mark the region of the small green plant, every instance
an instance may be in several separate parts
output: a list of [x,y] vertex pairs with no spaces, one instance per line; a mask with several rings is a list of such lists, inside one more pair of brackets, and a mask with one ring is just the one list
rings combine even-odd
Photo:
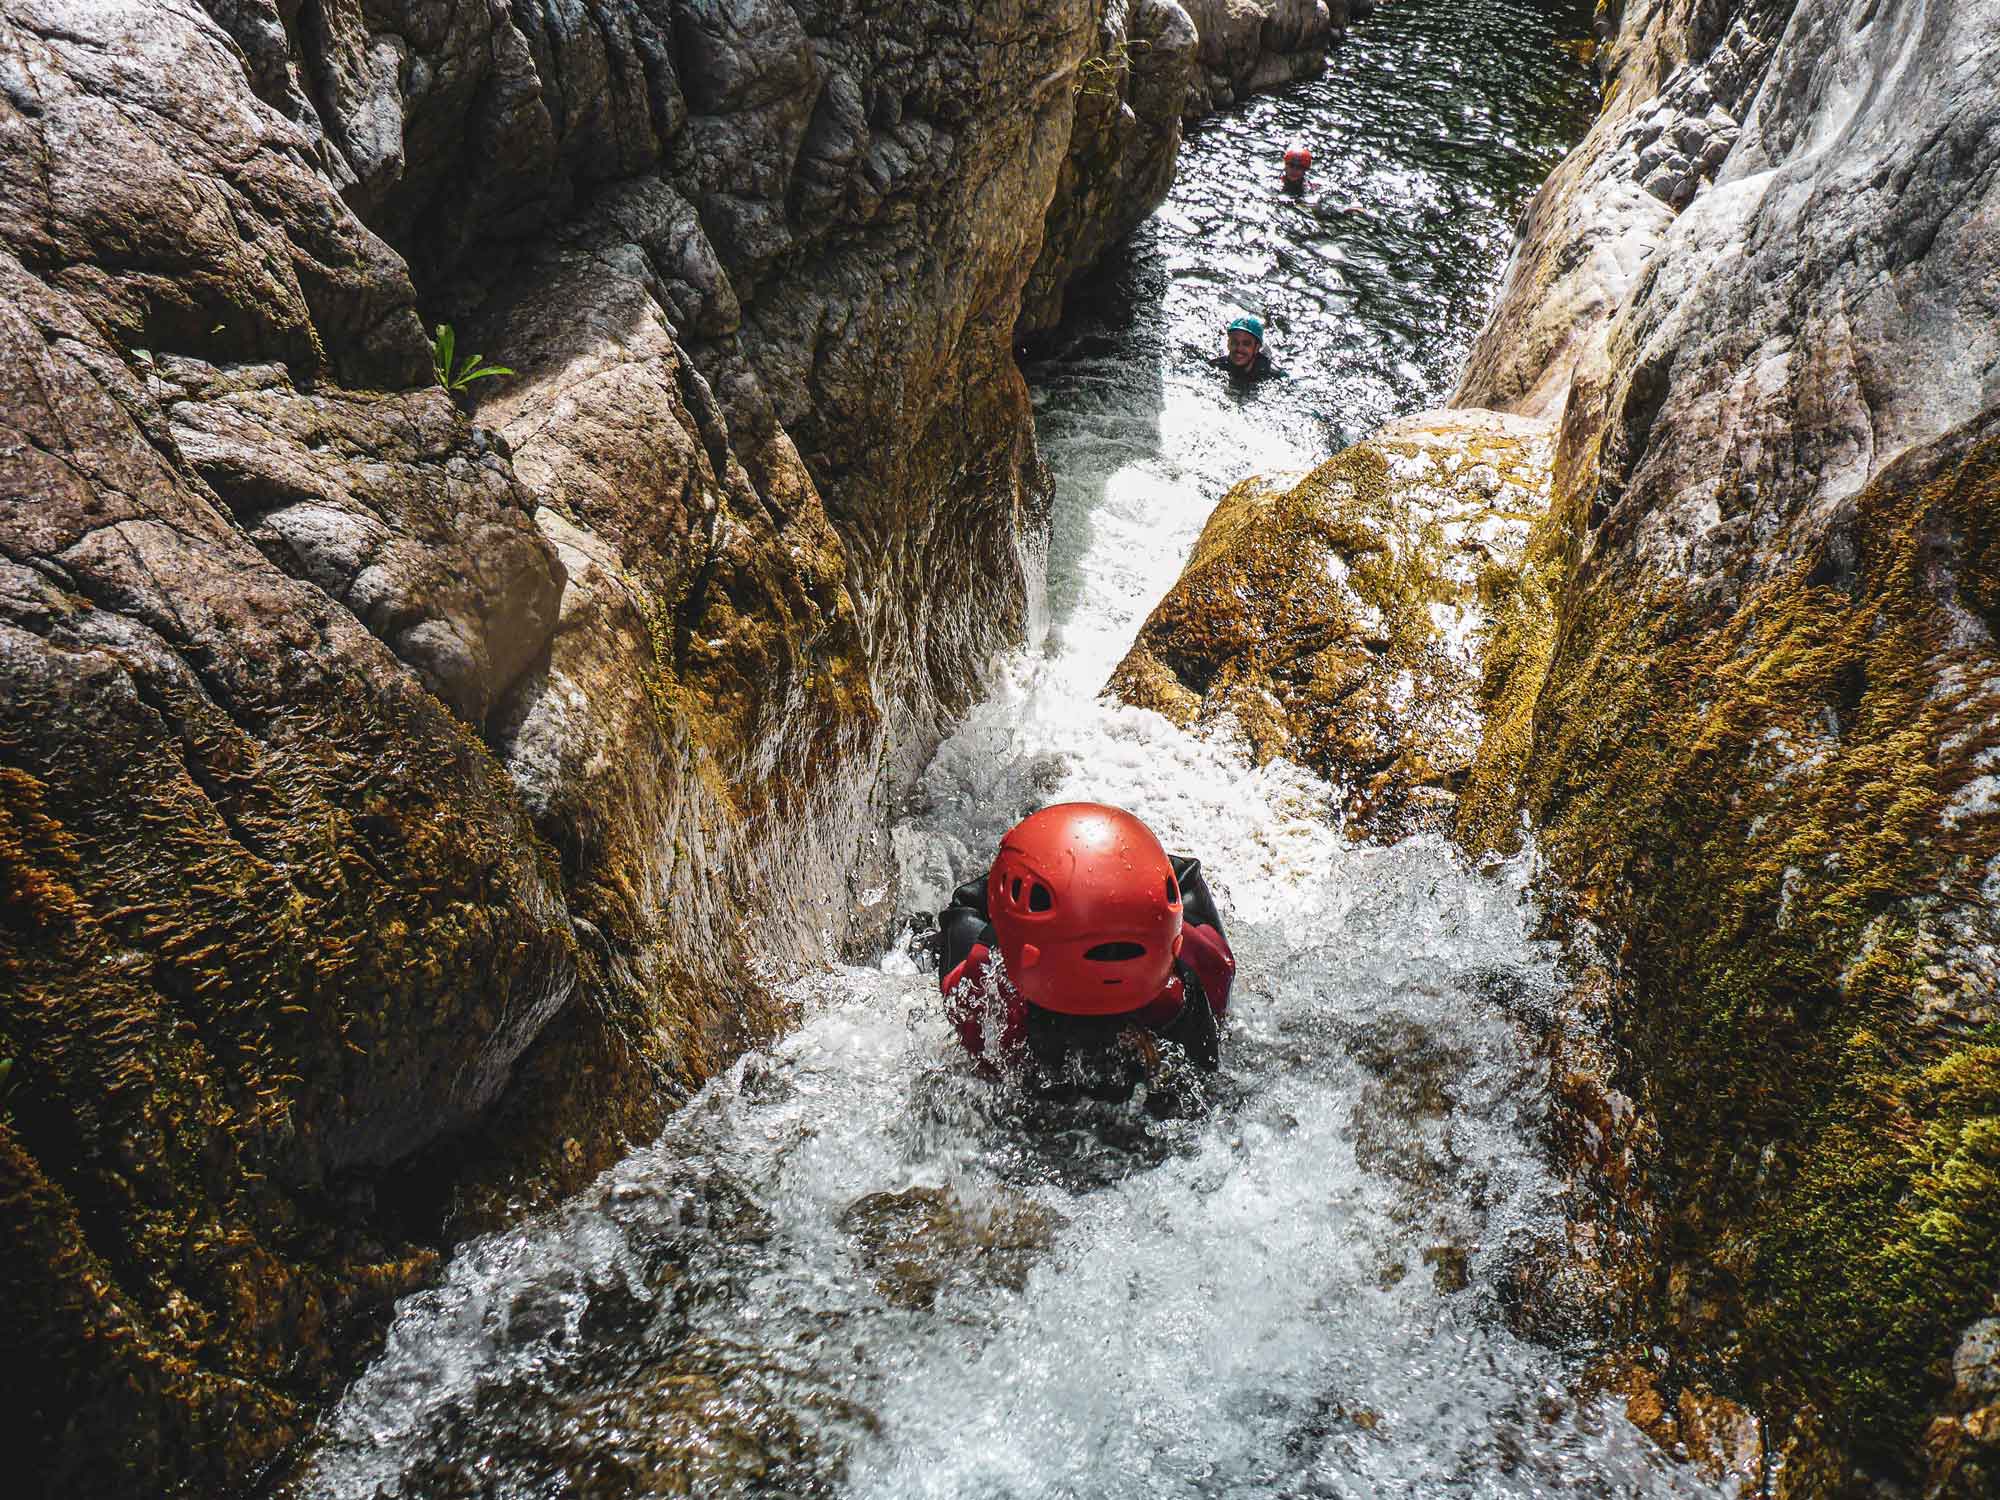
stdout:
[[507,367],[482,363],[482,356],[475,354],[468,356],[461,362],[455,363],[455,335],[451,324],[436,325],[432,348],[434,371],[439,382],[449,391],[456,393],[466,390],[474,380],[512,375],[517,372]]
[[1121,82],[1129,71],[1136,56],[1150,50],[1151,43],[1141,38],[1115,42],[1102,54],[1085,59],[1078,67],[1075,91],[1078,97],[1115,101],[1119,99]]

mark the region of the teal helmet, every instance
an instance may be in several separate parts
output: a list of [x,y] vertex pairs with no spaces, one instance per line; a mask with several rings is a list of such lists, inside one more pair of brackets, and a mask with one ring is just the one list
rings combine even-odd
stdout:
[[1260,346],[1264,341],[1265,327],[1263,320],[1253,315],[1246,314],[1234,318],[1227,326],[1225,332],[1244,331],[1250,334]]

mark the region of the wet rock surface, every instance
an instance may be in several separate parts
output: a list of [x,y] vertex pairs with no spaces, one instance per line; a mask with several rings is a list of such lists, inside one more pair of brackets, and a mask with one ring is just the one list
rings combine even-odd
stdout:
[[1452,404],[1557,418],[1573,384],[1608,378],[1610,324],[1658,260],[1673,218],[1714,182],[1727,160],[1792,6],[1789,0],[1761,0],[1720,7],[1682,4],[1654,7],[1622,24],[1609,12],[1605,24],[1614,27],[1597,56],[1606,96],[1601,120],[1555,171],[1526,210],[1500,302],[1462,372]]
[[[511,784],[467,725],[338,598],[273,563],[181,456],[153,389],[71,304],[5,260],[0,345],[8,374],[0,463],[10,504],[0,588],[7,918],[0,955],[13,1083],[5,1125],[8,1214],[7,1306],[21,1339],[14,1396],[56,1451],[32,1457],[79,1488],[113,1494],[129,1475],[257,1466],[302,1431],[303,1404],[321,1395],[351,1318],[409,1286],[430,1260],[387,1222],[341,1212],[343,1176],[409,1155],[477,1118],[577,981],[559,876],[534,840]],[[396,638],[394,594],[407,586],[413,632],[454,618],[457,560],[482,551],[535,602],[559,575],[452,413],[428,453],[413,443],[374,473],[376,508],[332,485],[324,498],[339,524],[377,527],[385,633]],[[487,644],[532,634],[533,609],[456,618]],[[464,516],[424,515],[437,489],[464,488]]]
[[1746,5],[1634,13],[1607,56],[1625,91],[1533,210],[1509,288],[1458,397],[1563,414],[1551,509],[1528,546],[1553,602],[1553,628],[1529,637],[1516,673],[1526,741],[1487,741],[1471,779],[1490,815],[1462,831],[1474,845],[1506,841],[1511,809],[1536,821],[1556,924],[1580,958],[1569,1014],[1602,1023],[1602,1047],[1557,1043],[1558,1140],[1575,1169],[1569,1251],[1584,1281],[1539,1306],[1595,1298],[1602,1336],[1651,1348],[1665,1438],[1698,1449],[1676,1404],[1690,1390],[1738,1404],[1760,1423],[1768,1493],[1818,1497],[1903,1488],[1934,1495],[1982,1494],[1995,1464],[1985,1404],[1956,1369],[2000,1278],[1995,1156],[1996,810],[1993,740],[2000,707],[1991,545],[2000,444],[1992,279],[1999,264],[1993,6]]
[[1095,262],[1105,249],[1133,230],[1163,200],[1171,184],[1181,138],[1182,114],[1195,79],[1198,38],[1193,21],[1178,0],[1130,0],[1107,8],[1096,47],[1077,72],[1077,121],[1039,256],[1023,301],[1021,331],[1032,334],[1053,327],[1062,315],[1062,292],[1077,271]]
[[1110,684],[1117,696],[1186,724],[1232,721],[1260,763],[1283,756],[1325,774],[1340,788],[1351,831],[1390,839],[1426,827],[1449,828],[1480,738],[1484,653],[1519,586],[1524,540],[1545,502],[1552,433],[1541,422],[1486,413],[1456,412],[1404,418],[1322,465],[1286,492],[1257,479],[1240,485],[1216,508],[1176,586],[1150,616]]
[[962,1203],[950,1189],[912,1188],[900,1192],[871,1194],[851,1204],[841,1218],[841,1228],[853,1238],[863,1263],[875,1274],[878,1290],[894,1307],[929,1308],[948,1285],[985,1285],[1021,1291],[1036,1260],[1051,1247],[1064,1222],[1061,1216],[1026,1199],[1007,1195],[976,1205]]
[[1196,75],[1185,108],[1191,120],[1225,107],[1248,94],[1323,72],[1327,49],[1354,9],[1349,0],[1182,0],[1200,38]]

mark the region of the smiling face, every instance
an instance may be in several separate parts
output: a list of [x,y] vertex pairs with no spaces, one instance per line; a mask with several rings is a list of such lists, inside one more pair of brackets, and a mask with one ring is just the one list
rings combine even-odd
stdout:
[[1248,369],[1253,363],[1259,350],[1259,341],[1246,330],[1236,329],[1228,331],[1228,357],[1232,365],[1240,369]]

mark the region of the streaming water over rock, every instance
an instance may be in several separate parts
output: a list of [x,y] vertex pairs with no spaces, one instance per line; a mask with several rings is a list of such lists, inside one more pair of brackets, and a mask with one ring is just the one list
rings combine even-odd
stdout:
[[[1507,1268],[1535,1250],[1549,1192],[1535,1138],[1543,1101],[1510,1017],[1544,1003],[1552,958],[1528,937],[1521,863],[1472,870],[1439,841],[1351,845],[1336,827],[1329,788],[1282,764],[1252,772],[1226,734],[1205,741],[1095,696],[1224,486],[1248,472],[1294,468],[1445,390],[1501,267],[1509,215],[1582,125],[1588,83],[1554,44],[1583,31],[1588,11],[1481,0],[1407,1],[1355,33],[1323,82],[1248,107],[1191,140],[1173,201],[1089,289],[1057,347],[1030,370],[1059,495],[1036,634],[935,758],[895,829],[902,912],[911,938],[1012,821],[1044,801],[1088,797],[1131,806],[1176,850],[1201,855],[1228,920],[1240,975],[1210,1111],[1198,1120],[1159,1123],[1128,1107],[1027,1108],[960,1066],[917,941],[793,986],[801,1024],[776,1048],[746,1057],[638,1152],[559,1213],[461,1248],[442,1286],[404,1304],[385,1349],[328,1422],[325,1446],[294,1489],[305,1495],[1387,1496],[1704,1494],[1606,1406],[1573,1395],[1571,1364],[1504,1331]],[[1229,307],[1270,313],[1290,380],[1238,395],[1205,362]],[[1320,160],[1306,201],[1275,194],[1276,153],[1294,132],[1311,138]]]

